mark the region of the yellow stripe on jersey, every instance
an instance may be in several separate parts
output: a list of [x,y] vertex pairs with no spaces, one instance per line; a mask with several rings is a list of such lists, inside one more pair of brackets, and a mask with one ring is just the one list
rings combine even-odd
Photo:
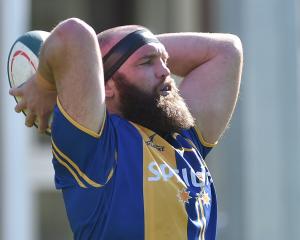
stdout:
[[[87,183],[94,187],[98,187],[96,188],[102,187],[110,180],[113,175],[114,171],[114,169],[112,168],[106,181],[104,185],[97,183],[92,180],[82,172],[78,166],[67,156],[61,151],[59,149],[55,144],[52,138],[52,145],[55,151],[59,153],[59,154],[64,160],[65,161],[69,163],[76,171],[80,177],[84,179]],[[72,175],[74,176],[73,173]]]
[[201,228],[200,237],[201,240],[205,240],[205,235],[206,223],[205,212],[204,214],[203,204],[201,199],[197,200],[199,201],[200,207],[200,222],[203,224]]
[[93,131],[83,126],[72,118],[63,108],[58,98],[57,99],[57,105],[64,117],[72,124],[77,128],[89,135],[96,138],[100,138],[101,135],[105,124],[106,118],[106,111],[104,111],[103,122],[99,133]]
[[195,130],[197,134],[199,139],[203,145],[203,146],[211,148],[217,145],[218,141],[217,141],[214,143],[210,143],[206,142],[202,135],[201,131],[197,128],[199,127],[194,127]]
[[68,164],[63,161],[55,152],[53,149],[52,152],[59,163],[61,164],[68,169],[68,170],[73,176],[79,185],[79,186],[83,188],[87,188],[78,177],[71,167],[69,166],[68,165]]
[[[184,203],[178,198],[179,190],[186,189],[186,185],[177,174],[176,169],[177,169],[175,151],[173,147],[158,135],[153,138],[154,133],[150,130],[142,127],[137,127],[134,123],[143,138],[143,164],[144,177],[143,181],[144,203],[144,214],[145,240],[163,240],[167,239],[178,240],[182,240],[187,239],[187,230],[188,218]],[[150,166],[158,173],[154,179],[153,177],[153,172],[149,171]],[[153,145],[149,144],[149,140],[152,136]],[[163,147],[164,148],[159,150],[153,146]],[[167,177],[163,175],[167,172]]]

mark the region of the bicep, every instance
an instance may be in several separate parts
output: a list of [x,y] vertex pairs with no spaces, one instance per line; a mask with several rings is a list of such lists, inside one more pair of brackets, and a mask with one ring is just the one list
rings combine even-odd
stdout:
[[99,132],[103,122],[105,110],[105,97],[102,64],[99,60],[100,56],[97,52],[90,52],[86,49],[81,49],[77,53],[73,53],[67,58],[68,63],[66,69],[56,78],[59,78],[58,97],[63,108],[70,116],[76,122],[94,132]]
[[70,117],[75,122],[84,127],[92,131],[92,132],[99,133],[104,120],[105,110],[104,92],[103,79],[87,69],[83,67],[74,67],[74,72],[71,72],[64,75],[63,79],[61,79],[61,85],[58,91],[58,98],[62,108]]

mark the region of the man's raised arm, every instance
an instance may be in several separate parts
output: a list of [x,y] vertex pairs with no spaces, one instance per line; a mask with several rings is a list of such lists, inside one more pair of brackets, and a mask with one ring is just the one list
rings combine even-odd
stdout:
[[242,46],[238,37],[230,34],[200,33],[177,33],[173,34],[162,34],[157,36],[165,46],[170,56],[168,63],[171,72],[184,78],[180,86],[180,91],[196,120],[196,123],[205,141],[212,144],[218,141],[229,122],[235,107],[239,90],[241,77],[243,58]]
[[[100,131],[104,119],[105,111],[105,99],[103,73],[101,55],[96,34],[90,26],[78,19],[74,18],[64,21],[56,26],[45,42],[41,50],[38,70],[36,75],[20,88],[11,90],[10,94],[22,97],[22,101],[16,106],[16,111],[18,112],[26,108],[30,111],[26,119],[26,126],[32,126],[35,119],[38,118],[40,127],[40,131],[44,131],[47,125],[49,114],[53,109],[57,94],[59,102],[58,103],[71,120],[77,123],[86,130],[96,134]],[[52,90],[51,96],[49,98],[49,90]]]

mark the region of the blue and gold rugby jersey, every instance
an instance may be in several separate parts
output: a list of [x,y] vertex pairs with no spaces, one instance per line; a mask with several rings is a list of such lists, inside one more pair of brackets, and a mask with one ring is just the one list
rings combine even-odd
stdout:
[[200,140],[201,136],[193,129],[169,136],[166,140],[148,129],[114,115],[107,114],[106,119],[99,135],[77,124],[62,108],[58,101],[58,106],[55,107],[52,128],[53,163],[55,170],[55,182],[57,189],[62,189],[67,214],[75,239],[85,240],[89,239],[94,240],[143,240],[185,240],[208,240],[215,239],[217,214],[216,196],[211,176],[203,160],[213,146]]

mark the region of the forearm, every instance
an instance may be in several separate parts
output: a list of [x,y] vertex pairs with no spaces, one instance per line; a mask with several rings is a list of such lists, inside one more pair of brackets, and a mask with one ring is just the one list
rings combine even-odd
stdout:
[[241,44],[239,38],[234,35],[230,34],[214,33],[172,33],[170,34],[164,34],[158,35],[159,40],[164,44],[170,56],[168,61],[168,65],[172,73],[183,77],[187,76],[190,72],[199,66],[207,62],[212,60],[217,57],[227,56],[233,57],[240,58],[241,50]]
[[61,56],[64,56],[64,46],[62,38],[61,40],[61,35],[60,33],[61,29],[61,24],[60,24],[53,29],[41,48],[39,58],[39,63],[37,71],[38,78],[39,82],[43,84],[45,87],[57,89],[56,85],[57,85],[55,76],[54,76],[56,68],[58,68],[61,62]]
[[37,81],[44,87],[48,89],[52,89],[56,90],[56,85],[54,77],[49,64],[48,62],[49,60],[49,53],[48,55],[49,50],[48,41],[46,41],[43,45],[40,52],[38,69],[37,70]]

